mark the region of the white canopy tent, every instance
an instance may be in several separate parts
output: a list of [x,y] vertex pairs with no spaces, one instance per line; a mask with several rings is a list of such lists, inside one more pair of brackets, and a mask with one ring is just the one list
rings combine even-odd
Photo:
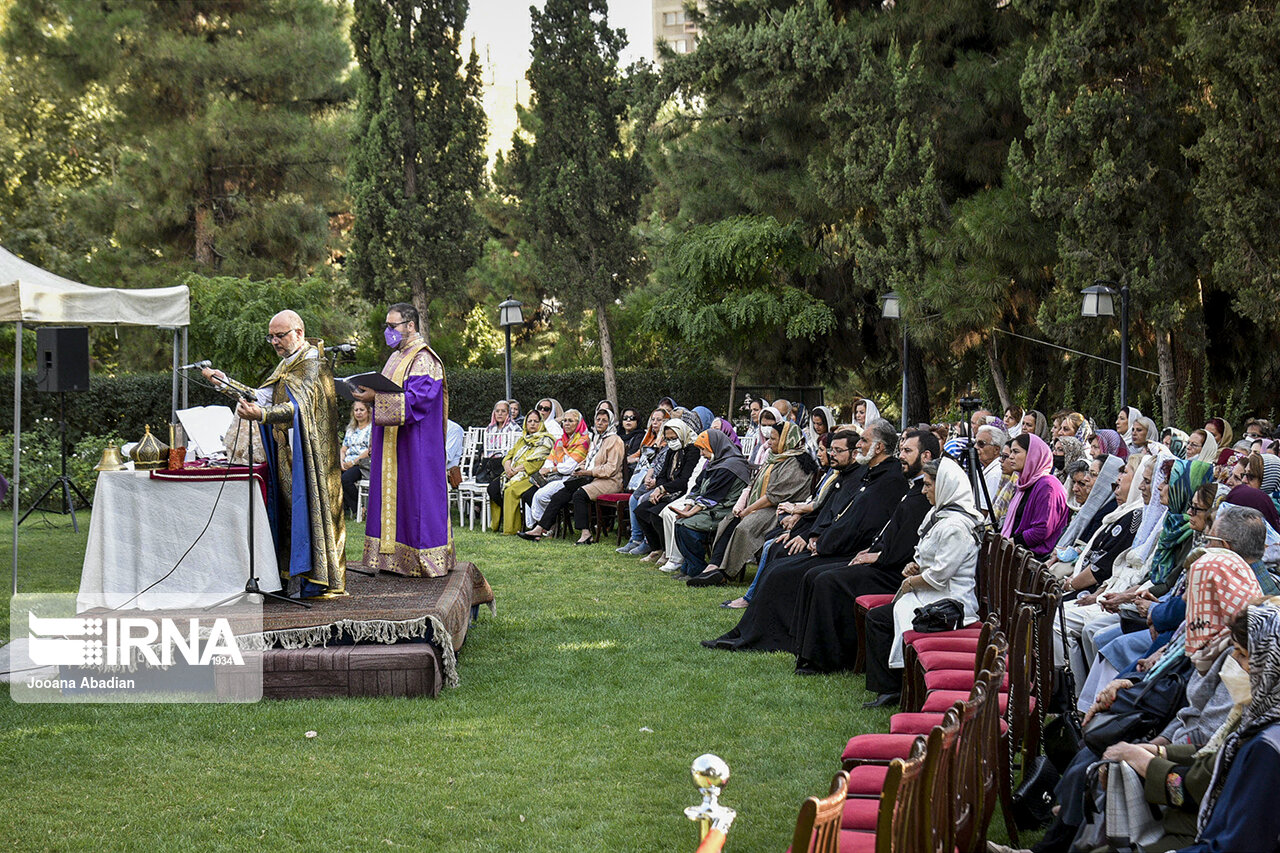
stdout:
[[[11,486],[13,494],[13,592],[18,592],[18,546],[21,416],[22,334],[24,325],[120,325],[151,326],[173,330],[173,366],[178,367],[180,354],[185,359],[190,311],[189,287],[184,286],[150,289],[122,289],[94,287],[65,279],[27,262],[0,247],[0,322],[15,322],[17,328],[15,349],[13,475]],[[177,409],[179,378],[176,368],[173,375],[173,408]],[[187,394],[184,379],[183,398]]]

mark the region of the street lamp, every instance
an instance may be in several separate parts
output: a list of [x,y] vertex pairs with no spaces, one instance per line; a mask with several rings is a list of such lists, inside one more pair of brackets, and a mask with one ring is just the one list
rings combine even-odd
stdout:
[[512,368],[511,345],[511,328],[524,323],[521,302],[510,297],[499,305],[499,325],[505,329],[506,346],[505,357],[505,379],[506,397],[509,401],[512,397]]
[[[1117,282],[1110,280],[1097,280],[1095,284],[1082,290],[1083,297],[1082,317],[1114,316],[1114,298],[1117,293],[1121,296],[1121,309],[1120,322],[1121,344],[1120,357],[1121,365],[1120,388],[1120,410],[1127,408],[1127,380],[1129,349],[1128,341],[1130,292],[1128,285],[1118,286]],[[1108,285],[1117,285],[1118,289]]]
[[892,291],[880,297],[882,304],[882,317],[890,319],[900,319],[902,328],[902,380],[901,403],[901,429],[905,432],[907,426],[908,368],[908,350],[907,327],[906,321],[901,317],[900,297],[896,291]]

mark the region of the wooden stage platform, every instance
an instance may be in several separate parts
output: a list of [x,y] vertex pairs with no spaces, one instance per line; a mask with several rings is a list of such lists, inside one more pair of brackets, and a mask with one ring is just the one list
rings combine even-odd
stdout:
[[457,650],[464,644],[474,608],[484,603],[493,608],[494,594],[475,564],[459,562],[455,570],[443,578],[407,578],[385,573],[372,577],[348,572],[346,597],[313,602],[311,610],[268,600],[263,612],[263,699],[322,698],[353,696],[436,696],[443,686],[457,686]]

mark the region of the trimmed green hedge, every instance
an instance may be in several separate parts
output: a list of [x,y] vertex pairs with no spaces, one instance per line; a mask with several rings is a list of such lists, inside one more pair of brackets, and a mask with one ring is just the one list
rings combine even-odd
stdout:
[[[171,387],[168,372],[115,376],[91,376],[90,391],[66,394],[68,434],[72,444],[85,435],[119,435],[133,441],[142,435],[144,424],[151,424],[154,431],[168,423]],[[661,396],[671,396],[685,406],[705,405],[723,414],[728,394],[728,380],[709,372],[697,374],[672,374],[656,369],[623,369],[618,371],[619,405],[650,409]],[[517,372],[513,377],[513,393],[527,411],[541,397],[554,397],[567,408],[591,409],[604,395],[603,371],[599,368],[552,372]],[[465,426],[487,424],[494,402],[505,394],[504,372],[500,369],[449,369],[450,418]],[[59,395],[36,391],[34,373],[24,373],[22,394],[23,430],[30,430],[42,421],[57,424]],[[13,373],[0,374],[0,432],[11,430]],[[230,400],[218,393],[191,383],[189,393],[189,405],[228,404]],[[339,364],[338,373],[346,376],[369,368]],[[161,429],[157,434],[164,440],[168,434]]]

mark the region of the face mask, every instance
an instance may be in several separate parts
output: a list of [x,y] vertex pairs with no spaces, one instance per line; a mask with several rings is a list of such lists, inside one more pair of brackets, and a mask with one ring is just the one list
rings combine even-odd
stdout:
[[678,451],[682,449],[682,445],[678,439],[674,439],[667,442],[667,448],[674,451]]
[[1240,706],[1248,705],[1251,701],[1251,686],[1250,675],[1240,665],[1234,657],[1229,657],[1220,669],[1220,679],[1227,689],[1234,704]]
[[1061,454],[1054,454],[1052,458],[1054,468],[1058,470],[1063,470],[1065,459],[1065,455]]
[[403,342],[403,336],[397,328],[386,328],[384,331],[384,339],[388,347],[397,348]]
[[772,426],[760,426],[759,434],[762,441],[770,441],[773,439],[775,432]]

